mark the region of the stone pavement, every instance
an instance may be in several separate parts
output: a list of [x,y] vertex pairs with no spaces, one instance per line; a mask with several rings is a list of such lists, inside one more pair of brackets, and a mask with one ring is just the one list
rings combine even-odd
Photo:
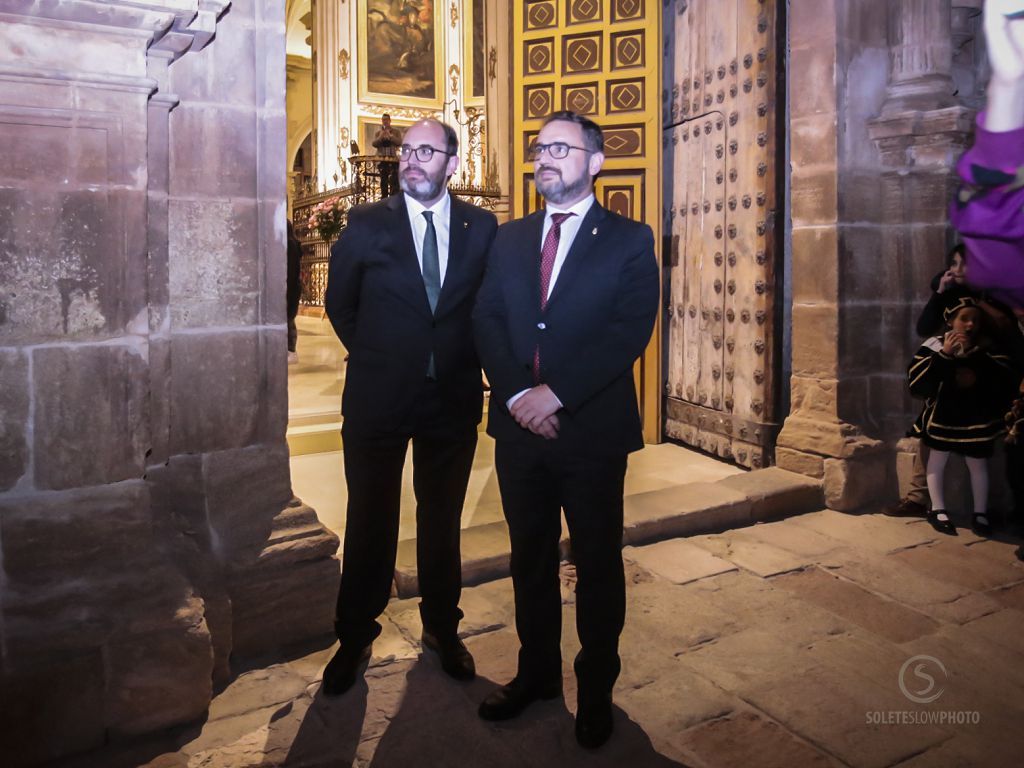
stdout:
[[293,768],[356,766],[404,767],[685,766],[713,767],[894,766],[1019,766],[1024,762],[1024,563],[1019,562],[1021,539],[980,540],[964,529],[956,539],[938,535],[923,521],[818,511],[780,521],[626,548],[629,611],[622,641],[623,671],[615,692],[616,733],[599,752],[584,752],[573,740],[575,689],[570,662],[578,647],[575,635],[571,566],[563,568],[565,700],[536,704],[507,724],[486,724],[475,716],[479,700],[514,673],[516,649],[510,580],[501,579],[464,590],[464,634],[478,664],[479,679],[463,685],[446,678],[434,657],[420,654],[416,600],[392,600],[364,682],[339,699],[326,700],[319,692],[320,676],[333,647],[242,673],[213,702],[207,722],[164,739],[60,764],[64,768],[289,766]]

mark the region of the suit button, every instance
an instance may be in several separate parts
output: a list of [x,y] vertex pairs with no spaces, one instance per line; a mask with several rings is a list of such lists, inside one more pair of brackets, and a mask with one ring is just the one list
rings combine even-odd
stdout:
[[536,327],[541,330],[545,330],[547,325],[543,322],[539,322]]

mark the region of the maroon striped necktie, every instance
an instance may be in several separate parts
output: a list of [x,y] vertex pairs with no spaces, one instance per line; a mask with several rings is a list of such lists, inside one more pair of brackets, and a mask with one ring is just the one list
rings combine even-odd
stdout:
[[[545,238],[541,252],[540,273],[540,306],[542,311],[546,308],[551,278],[560,240],[560,226],[566,219],[576,214],[570,213],[551,213],[552,224]],[[540,351],[538,343],[535,349],[533,364],[533,374],[535,383],[540,383]]]

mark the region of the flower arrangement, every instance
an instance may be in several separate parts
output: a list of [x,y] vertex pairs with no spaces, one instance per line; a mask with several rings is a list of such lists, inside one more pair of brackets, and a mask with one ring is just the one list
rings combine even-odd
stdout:
[[337,237],[343,226],[347,207],[340,196],[335,196],[326,199],[315,205],[312,209],[307,223],[309,228],[316,231],[322,240],[329,242]]

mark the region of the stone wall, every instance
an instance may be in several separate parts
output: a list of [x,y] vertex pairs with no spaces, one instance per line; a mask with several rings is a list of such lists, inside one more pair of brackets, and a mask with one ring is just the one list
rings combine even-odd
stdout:
[[[953,77],[953,18],[958,20],[958,52],[968,43],[976,9],[952,0],[793,0],[791,34],[791,94],[793,254],[793,352],[792,411],[780,435],[777,452],[778,465],[825,479],[827,505],[843,511],[897,496],[895,445],[921,407],[907,394],[905,366],[920,343],[913,326],[952,240],[946,212],[954,184],[953,165],[969,138],[972,112],[958,100]],[[962,53],[957,77],[970,85],[974,80]]]
[[7,765],[29,763],[195,719],[205,712],[215,683],[229,676],[231,654],[255,654],[329,631],[337,580],[336,539],[291,492],[286,444],[285,215],[285,67],[283,3],[271,0],[135,0],[120,2],[0,0],[0,499],[0,749]]

